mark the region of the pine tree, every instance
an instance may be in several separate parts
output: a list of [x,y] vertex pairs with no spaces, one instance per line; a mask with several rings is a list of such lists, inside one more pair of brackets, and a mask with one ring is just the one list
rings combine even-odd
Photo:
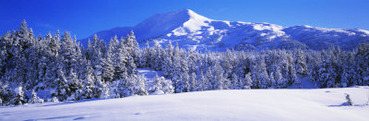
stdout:
[[305,59],[303,51],[300,49],[298,49],[296,55],[294,62],[295,66],[296,74],[302,76],[308,75],[307,74],[307,68]]
[[93,95],[93,91],[95,87],[94,88],[95,84],[94,86],[93,72],[92,68],[89,63],[88,61],[88,64],[86,68],[86,73],[85,77],[86,76],[84,80],[83,81],[83,87],[82,98],[85,99],[90,99],[94,97]]
[[69,75],[67,79],[68,86],[70,90],[70,91],[67,92],[68,97],[69,95],[68,100],[69,100],[73,101],[78,100],[79,97],[81,97],[81,92],[80,92],[83,87],[82,86],[82,81],[78,79],[77,75],[74,70],[75,69],[71,69],[69,73]]
[[196,79],[197,77],[195,73],[193,72],[191,75],[190,79],[191,91],[198,91],[198,84]]
[[34,91],[36,90],[32,90],[31,99],[30,98],[29,103],[33,104],[36,103],[43,103],[44,101],[38,97],[36,92]]
[[213,73],[213,78],[211,82],[214,90],[222,90],[224,88],[224,84],[223,84],[225,79],[223,75],[224,73],[223,69],[220,65],[219,61],[217,60],[216,59],[215,64],[212,69]]
[[173,93],[174,91],[174,87],[172,86],[172,82],[169,80],[165,80],[165,78],[164,77],[160,77],[156,74],[154,82],[154,86],[152,91],[151,91],[152,93],[157,95],[158,94],[166,94]]
[[21,87],[22,83],[20,86],[15,89],[16,96],[15,97],[13,101],[15,105],[23,105],[21,104],[25,103],[24,95],[24,91],[22,85]]
[[318,73],[318,80],[317,80],[319,83],[321,88],[328,87],[333,87],[334,85],[334,80],[332,80],[332,76],[330,72],[330,68],[328,63],[327,62],[323,62],[320,66],[320,68],[317,73]]
[[114,81],[110,84],[108,88],[109,88],[110,94],[109,92],[109,97],[107,98],[119,98],[124,96],[122,94],[121,96],[121,92],[120,85],[121,87],[121,83],[120,81],[122,80],[116,80]]
[[148,92],[146,87],[146,83],[147,79],[142,75],[137,75],[136,77],[135,75],[136,81],[135,80],[135,84],[134,88],[135,86],[134,94],[137,95],[148,95]]
[[209,67],[206,72],[205,78],[206,82],[205,80],[203,87],[204,87],[204,90],[211,90],[212,88],[212,82],[211,81],[213,77],[211,68]]
[[356,56],[355,54],[357,65],[356,65],[357,67],[358,79],[360,80],[359,85],[369,85],[369,53],[369,43],[363,43],[358,46]]
[[204,91],[206,89],[206,85],[208,85],[208,83],[209,83],[207,78],[206,77],[201,70],[200,76],[199,83],[198,82],[199,91]]
[[[225,75],[227,75],[231,76],[233,74],[231,74],[234,67],[234,63],[235,57],[232,52],[228,49],[227,49],[225,53],[225,57],[223,58],[224,62],[222,62],[223,68]],[[229,77],[224,77],[227,78]]]
[[137,57],[137,53],[136,53],[139,48],[138,49],[138,44],[136,40],[136,38],[133,31],[132,30],[128,36],[127,34],[127,38],[126,36],[124,43],[125,44],[127,48],[126,48],[129,55],[136,61]]
[[232,75],[231,84],[231,88],[229,89],[242,89],[243,83],[242,82],[237,75],[233,73]]
[[189,92],[191,87],[190,84],[190,77],[188,73],[189,72],[184,72],[180,77],[180,78],[176,83],[176,89],[175,87],[176,93],[186,92]]
[[[287,84],[286,80],[282,75],[280,67],[277,67],[275,72],[273,76],[274,76],[274,78],[275,82],[274,87],[279,88],[284,88],[288,85]],[[301,82],[296,85],[301,86]]]
[[253,84],[254,82],[253,86],[256,88],[267,88],[269,81],[270,81],[269,76],[266,70],[266,66],[264,58],[260,57],[258,58],[256,58],[255,63],[252,64],[252,74]]
[[104,83],[103,82],[102,88],[103,90],[100,96],[101,99],[106,99],[110,97],[110,90],[108,86],[108,84]]
[[62,61],[64,65],[64,72],[68,72],[66,75],[69,75],[69,71],[71,68],[75,69],[77,64],[77,53],[75,47],[76,46],[71,37],[69,33],[67,32],[65,32],[63,37],[62,39],[60,51],[61,57],[62,55],[64,59],[60,61]]
[[287,68],[287,72],[286,76],[287,74],[287,79],[288,85],[293,85],[291,84],[295,83],[297,77],[294,65],[293,64],[293,57],[291,56],[287,56],[286,61],[287,61],[287,65],[286,70]]
[[136,69],[135,71],[136,67],[136,63],[135,65],[133,58],[130,57],[129,59],[128,57],[127,70],[128,75],[136,74]]
[[171,42],[168,42],[170,43],[166,46],[165,51],[165,55],[162,57],[164,57],[163,60],[164,62],[163,63],[164,65],[162,66],[163,74],[163,75],[168,76],[172,75],[173,65],[174,67],[173,63],[174,55],[174,47],[173,47]]
[[10,86],[9,88],[9,82],[4,82],[3,84],[0,80],[0,100],[2,100],[2,104],[0,104],[5,106],[10,105],[12,104],[10,103],[15,103],[11,101],[15,98],[16,94],[14,94],[11,88]]
[[128,76],[126,65],[127,61],[127,55],[126,55],[127,53],[124,48],[125,48],[124,43],[121,41],[118,46],[117,49],[117,50],[114,55],[115,58],[113,59],[115,63],[114,66],[114,80],[119,80],[124,78]]
[[63,70],[63,66],[60,64],[58,64],[57,74],[57,78],[55,80],[55,84],[57,85],[56,87],[55,94],[51,95],[54,96],[55,96],[59,99],[58,100],[62,101],[66,100],[68,96],[67,93],[68,92],[70,92],[70,90],[67,79],[66,78]]
[[124,85],[125,89],[123,89],[124,98],[125,97],[126,97],[134,95],[147,95],[148,93],[146,87],[146,78],[143,76],[136,75],[132,75],[130,76],[124,80]]
[[111,54],[107,53],[107,55],[105,59],[103,59],[102,64],[102,77],[105,83],[106,82],[111,82],[113,79],[114,75],[114,71],[113,62],[111,56]]
[[243,88],[246,89],[252,89],[250,88],[254,85],[253,84],[252,78],[250,73],[248,73],[245,75],[245,79]]

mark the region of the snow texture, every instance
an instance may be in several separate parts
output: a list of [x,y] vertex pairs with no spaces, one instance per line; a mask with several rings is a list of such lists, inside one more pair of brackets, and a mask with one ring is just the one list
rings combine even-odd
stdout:
[[[74,102],[56,103],[33,104],[11,107],[0,107],[0,120],[9,120],[16,121],[24,120],[28,121],[39,120],[113,120],[148,121],[197,120],[249,120],[268,121],[272,120],[285,121],[293,121],[297,120],[302,121],[325,121],[329,120],[340,121],[368,121],[369,107],[367,104],[369,89],[368,87],[351,87],[353,88],[327,89],[286,89],[270,90],[233,90],[211,91],[185,93],[168,95],[142,96],[136,96],[118,99],[96,100],[87,100]],[[353,106],[348,106],[344,104],[345,100],[345,93],[349,93],[353,102]]]

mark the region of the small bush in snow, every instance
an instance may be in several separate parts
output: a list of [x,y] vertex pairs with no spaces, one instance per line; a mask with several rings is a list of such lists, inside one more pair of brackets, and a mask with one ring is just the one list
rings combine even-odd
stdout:
[[347,102],[346,103],[351,106],[353,105],[352,101],[349,94],[346,94],[346,98]]
[[59,101],[57,97],[53,97],[52,100],[52,102],[56,103],[60,102]]
[[33,90],[32,91],[32,97],[29,101],[29,103],[33,104],[36,103],[44,103],[44,100],[38,97],[36,92]]
[[166,94],[173,93],[174,91],[174,87],[172,86],[172,82],[169,80],[165,80],[165,78],[163,77],[158,77],[158,75],[156,75],[154,82],[154,86],[152,90],[151,91],[152,93],[151,94],[155,95]]

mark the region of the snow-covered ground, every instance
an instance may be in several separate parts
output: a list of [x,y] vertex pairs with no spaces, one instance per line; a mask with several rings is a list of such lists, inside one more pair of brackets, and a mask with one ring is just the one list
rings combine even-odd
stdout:
[[[268,121],[272,120],[281,121],[291,120],[308,121],[369,121],[369,106],[364,104],[368,102],[369,87],[354,87],[350,88],[330,89],[276,89],[254,90],[232,90],[210,91],[164,95],[136,96],[118,99],[96,100],[89,100],[74,102],[37,104],[11,107],[0,107],[0,120],[13,120],[11,121],[24,120],[28,121],[37,120],[131,120],[147,120],[151,121],[156,120],[165,120],[169,121],[176,120],[227,120],[231,121],[238,120],[264,120]],[[343,104],[345,101],[345,93],[349,94],[355,106],[347,106]]]
[[138,75],[142,75],[149,80],[154,80],[156,75],[156,73],[159,77],[162,76],[162,72],[160,71],[156,71],[149,68],[138,68],[136,69],[138,74]]

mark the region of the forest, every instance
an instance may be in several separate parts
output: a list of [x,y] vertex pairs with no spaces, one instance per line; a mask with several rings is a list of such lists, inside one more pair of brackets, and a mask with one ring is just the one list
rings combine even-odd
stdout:
[[[160,44],[148,45],[141,49],[133,32],[125,37],[119,38],[115,35],[107,44],[96,35],[89,41],[87,46],[83,47],[78,41],[67,32],[62,34],[58,31],[54,34],[49,33],[44,37],[36,36],[24,20],[17,31],[8,32],[0,37],[0,105],[18,105],[28,103],[32,103],[74,101],[88,99],[96,99],[121,98],[136,95],[149,95],[159,91],[165,94],[197,91],[239,89],[271,89],[288,88],[292,86],[303,88],[301,81],[312,81],[318,88],[336,88],[365,85],[369,85],[369,43],[361,43],[353,50],[342,50],[338,47],[333,46],[325,50],[300,49],[284,50],[279,49],[256,51],[235,51],[230,49],[225,52],[197,51],[182,50],[176,43],[167,45],[163,48]],[[151,83],[144,76],[137,74],[136,68],[149,68],[163,73],[162,77],[157,76]],[[39,97],[40,93],[46,93],[44,97]]]

